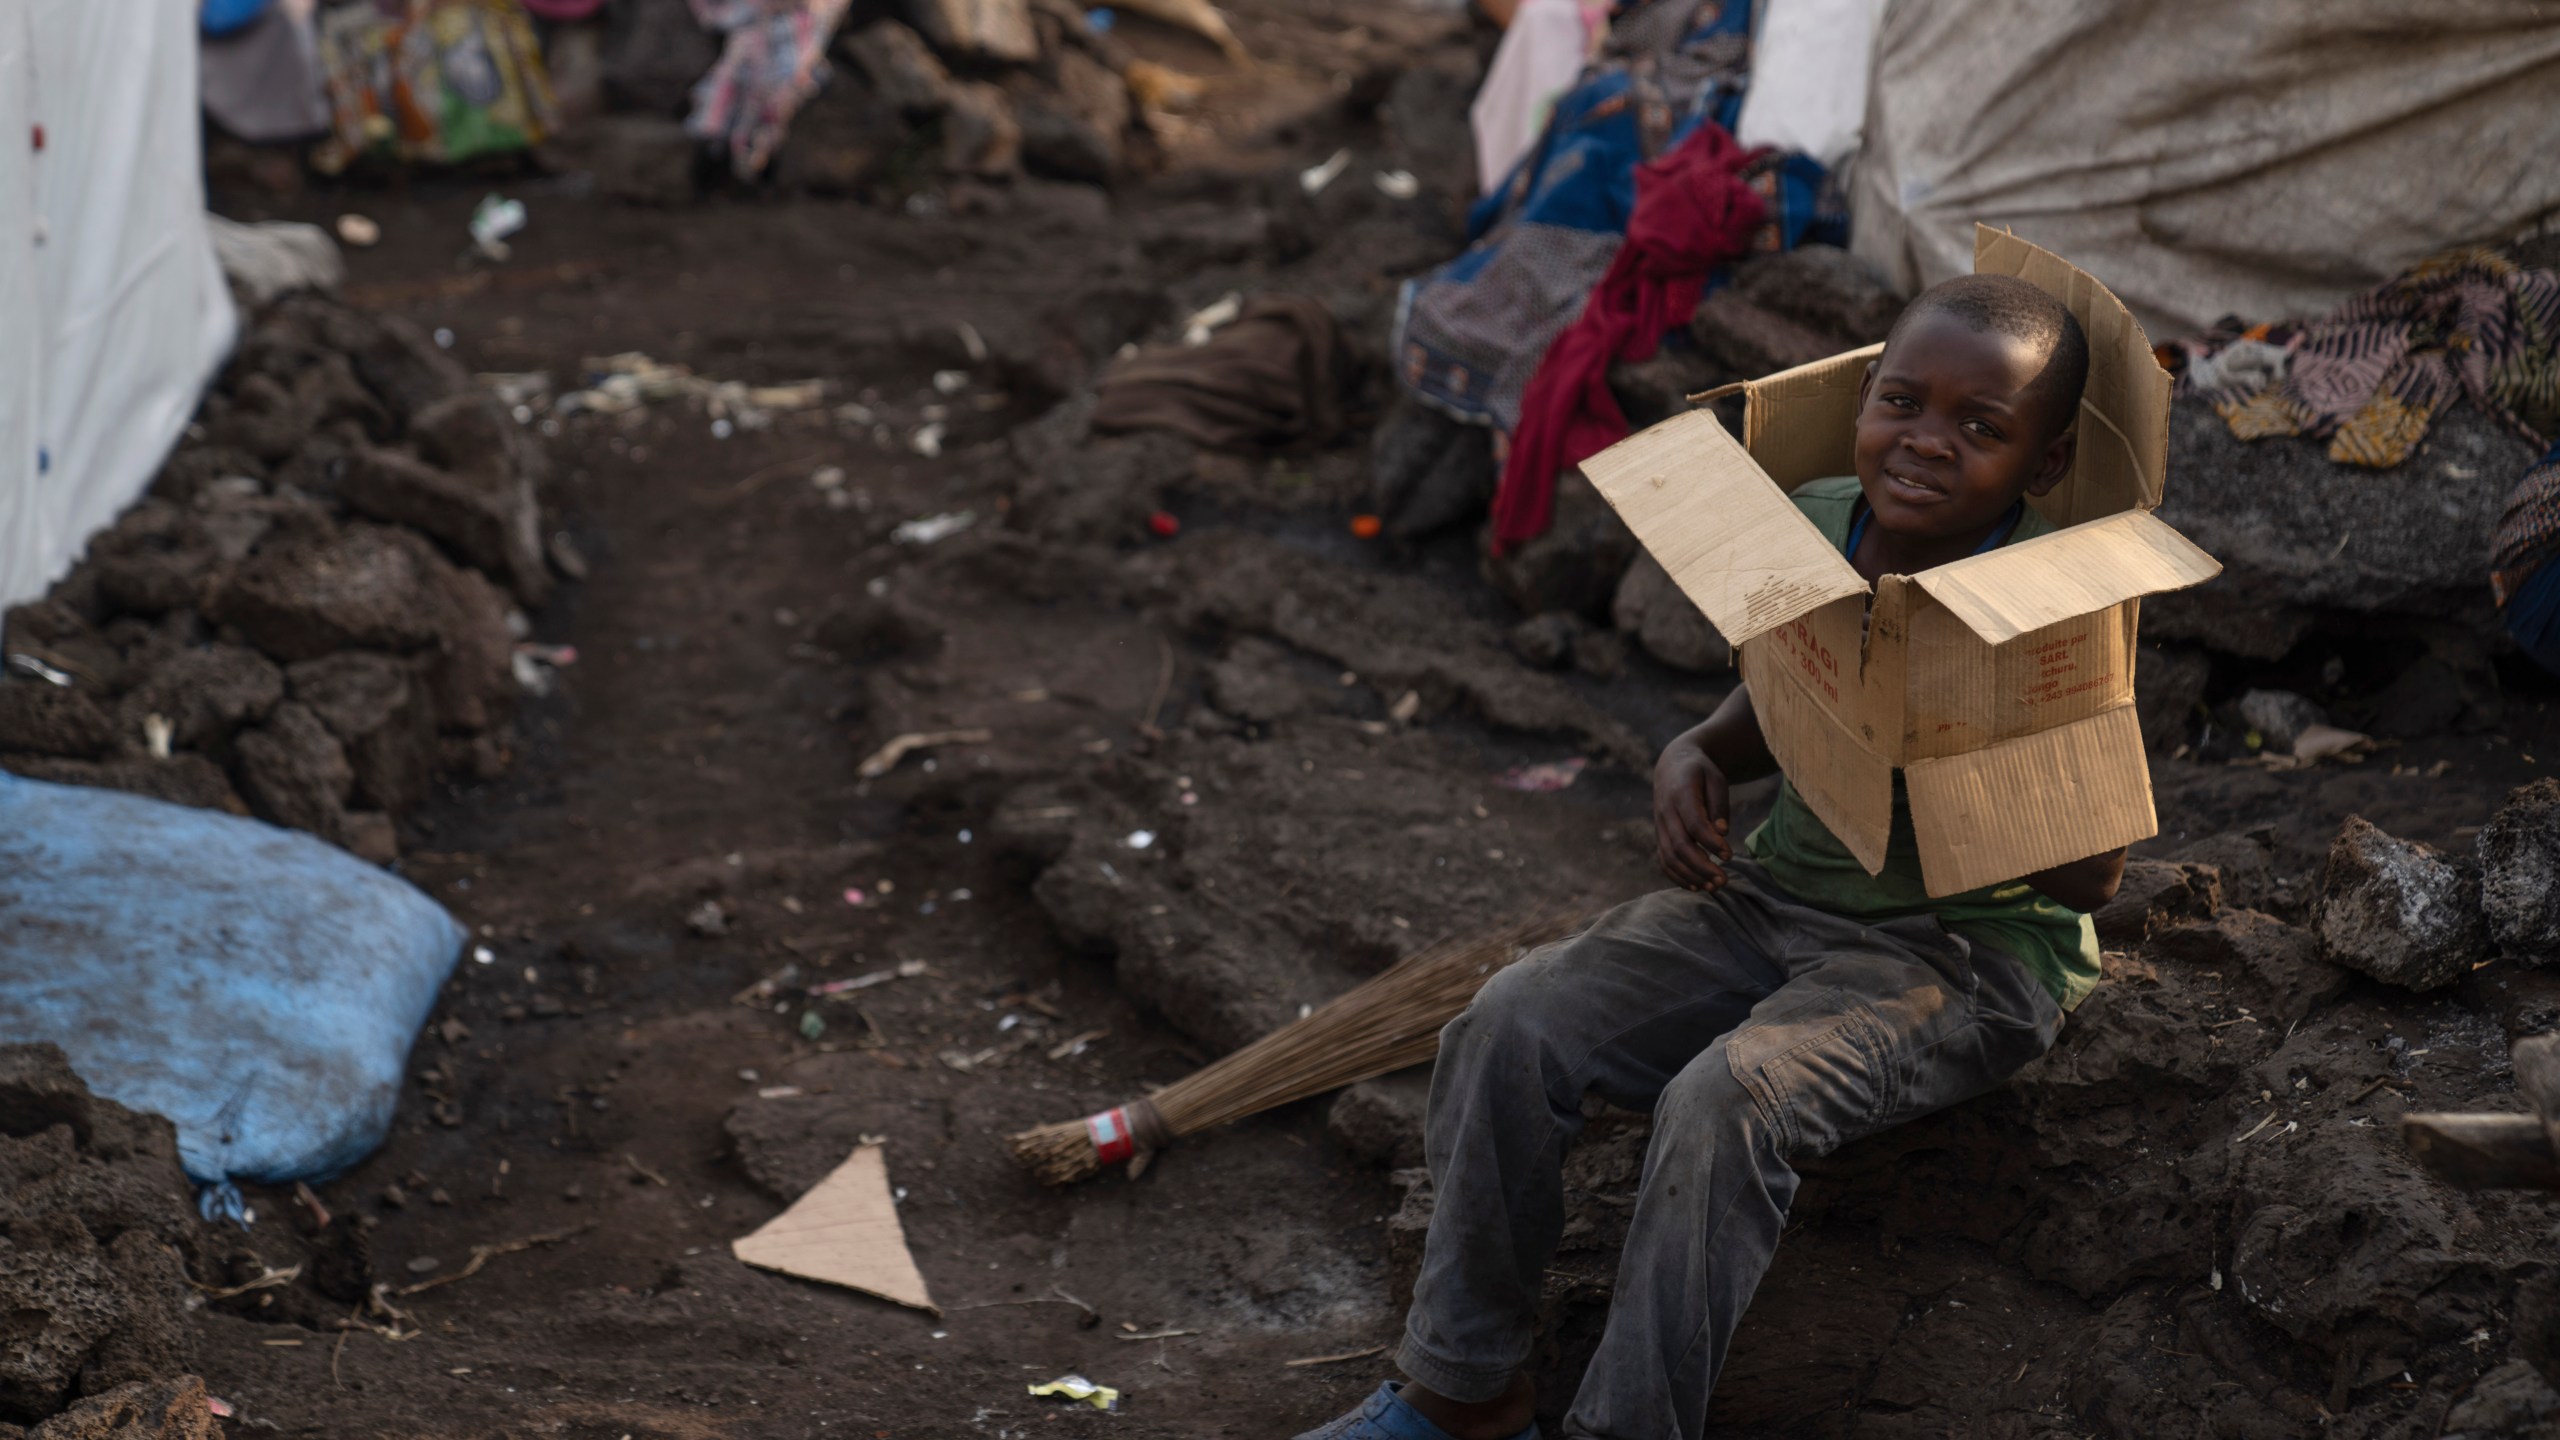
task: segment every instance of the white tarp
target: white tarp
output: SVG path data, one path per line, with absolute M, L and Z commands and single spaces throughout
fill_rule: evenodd
M 2560 4 L 2537 0 L 2090 0 L 1892 0 L 1877 41 L 1863 147 L 1851 181 L 1854 247 L 1907 292 L 1970 270 L 1975 221 L 2002 226 L 2083 266 L 2122 297 L 2157 338 L 2198 329 L 2229 313 L 2253 320 L 2317 314 L 2433 252 L 2463 243 L 2507 241 L 2560 210 Z
M 1752 78 L 1735 121 L 1736 138 L 1747 147 L 1770 146 L 1803 152 L 1827 167 L 1838 168 L 1857 151 L 1868 98 L 1873 45 L 1885 0 L 1763 0 L 1754 37 Z
M 144 489 L 194 411 L 201 388 L 230 347 L 237 321 L 205 227 L 200 161 L 196 0 L 7 0 L 0 4 L 0 606 L 37 596 L 77 558 L 87 540 Z

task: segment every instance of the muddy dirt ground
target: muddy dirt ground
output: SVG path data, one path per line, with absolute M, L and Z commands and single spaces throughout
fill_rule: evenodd
M 202 1312 L 202 1368 L 251 1424 L 312 1436 L 1288 1436 L 1348 1406 L 1392 1371 L 1382 1356 L 1289 1367 L 1390 1342 L 1399 1324 L 1389 1165 L 1344 1147 L 1312 1101 L 1064 1193 L 1033 1186 L 1002 1153 L 1005 1132 L 1085 1113 L 1182 1074 L 1303 998 L 1244 984 L 1141 1008 L 1114 971 L 1207 953 L 1247 976 L 1262 933 L 1338 957 L 1334 984 L 1530 897 L 1608 901 L 1650 884 L 1641 753 L 1682 727 L 1725 686 L 1632 660 L 1612 681 L 1498 668 L 1511 613 L 1477 580 L 1467 538 L 1413 551 L 1350 538 L 1369 456 L 1364 430 L 1321 452 L 1248 458 L 1113 452 L 1163 472 L 1073 523 L 1013 514 L 1062 504 L 1034 422 L 1081 391 L 1104 358 L 1231 288 L 1326 291 L 1374 357 L 1393 284 L 1455 243 L 1444 196 L 1389 202 L 1365 181 L 1382 140 L 1368 103 L 1400 67 L 1468 46 L 1436 21 L 1362 30 L 1258 18 L 1245 34 L 1284 63 L 1228 90 L 1157 178 L 1116 192 L 1024 184 L 906 208 L 731 194 L 660 212 L 589 197 L 572 174 L 216 197 L 235 216 L 378 219 L 385 243 L 350 255 L 349 299 L 445 331 L 473 370 L 580 376 L 585 357 L 637 350 L 723 379 L 828 381 L 831 407 L 721 439 L 684 403 L 561 423 L 549 501 L 591 569 L 534 617 L 537 638 L 577 647 L 556 694 L 524 701 L 507 776 L 446 791 L 407 825 L 403 868 L 473 928 L 491 960 L 463 965 L 413 1059 L 415 1083 L 387 1148 L 319 1193 L 335 1213 L 364 1217 L 372 1273 L 401 1285 L 461 1269 L 477 1246 L 559 1236 L 403 1302 L 416 1339 L 330 1329 L 351 1307 L 306 1283 L 219 1302 Z M 2358 1434 L 2432 1433 L 2511 1347 L 2500 1276 L 2547 1255 L 2548 1215 L 2529 1201 L 2425 1201 L 2470 1229 L 2392 1242 L 2497 1255 L 2408 1285 L 2478 1289 L 2478 1336 L 2335 1338 L 2215 1316 L 2243 1207 L 2218 1169 L 2185 1221 L 2108 1210 L 2136 1151 L 2217 1155 L 2298 1075 L 2399 1078 L 2319 1112 L 2364 1134 L 2410 1107 L 2515 1106 L 2494 996 L 2412 1001 L 2360 985 L 2323 995 L 2299 1032 L 2239 1023 L 2232 1047 L 2165 1038 L 2145 1063 L 2114 1055 L 1842 1158 L 1814 1180 L 1717 1403 L 1723 1434 L 2307 1434 L 2352 1406 Z M 2366 766 L 2281 774 L 2161 759 L 2159 854 L 2272 826 L 2256 907 L 2298 919 L 2329 835 L 2352 812 L 2410 839 L 2463 846 L 2511 787 L 2560 768 L 2560 708 L 2527 686 L 2494 731 L 2421 737 Z M 744 1267 L 726 1251 L 874 1133 L 941 1318 Z M 2119 963 L 2115 1004 L 2219 1024 L 2233 1004 L 2203 961 Z M 528 201 L 533 219 L 503 268 L 457 267 L 471 205 L 493 185 Z M 306 1259 L 305 1212 L 265 1193 L 233 1269 Z M 1137 827 L 1164 840 L 1118 856 L 1136 893 L 1070 894 L 1075 857 Z M 925 973 L 819 1003 L 750 988 L 792 966 L 799 984 L 913 962 Z M 993 738 L 939 747 L 867 782 L 855 766 L 894 733 L 974 728 Z M 1250 592 L 1304 573 L 1359 602 L 1274 622 Z M 1294 170 L 1355 146 L 1357 193 L 1326 209 L 1294 196 Z M 1571 789 L 1524 795 L 1490 783 L 1507 766 L 1575 755 L 1596 761 Z M 1073 1370 L 1125 1391 L 1111 1416 L 1023 1392 Z M 1606 1237 L 1577 1233 L 1558 1269 L 1565 1288 L 1605 1286 Z M 1430 657 L 1323 625 L 1423 616 Z M 967 510 L 977 525 L 927 548 L 889 539 L 899 521 Z M 1506 673 L 1544 698 L 1537 724 L 1497 723 Z M 949 417 L 938 458 L 906 442 L 931 405 Z M 1575 1183 L 1623 1194 L 1624 1144 Z M 1412 726 L 1388 718 L 1407 688 L 1431 699 Z M 1171 541 L 1142 524 L 1159 502 L 1184 522 Z M 2268 1266 L 2326 1253 L 2295 1235 Z M 2411 1045 L 2458 1061 L 2388 1065 Z

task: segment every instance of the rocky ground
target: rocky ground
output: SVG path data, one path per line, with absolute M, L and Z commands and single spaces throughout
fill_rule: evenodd
M 166 1215 L 9 1223 L 13 1285 L 76 1271 L 127 1323 L 46 1319 L 0 1371 L 0 1407 L 29 1421 L 122 1382 L 197 1374 L 251 1426 L 308 1434 L 652 1436 L 1292 1435 L 1375 1387 L 1431 1196 L 1417 1179 L 1418 1077 L 1355 1086 L 1059 1193 L 1021 1177 L 1000 1137 L 1142 1094 L 1432 940 L 1545 907 L 1600 906 L 1649 886 L 1646 762 L 1732 684 L 1718 647 L 1570 492 L 1558 542 L 1488 576 L 1467 523 L 1490 458 L 1395 405 L 1382 349 L 1396 281 L 1450 253 L 1473 40 L 1450 18 L 1395 9 L 1355 34 L 1246 4 L 1238 28 L 1267 63 L 1226 81 L 1103 189 L 1036 176 L 964 184 L 868 175 L 852 199 L 724 187 L 640 209 L 580 169 L 500 180 L 533 214 L 504 266 L 456 264 L 479 180 L 217 197 L 236 214 L 381 221 L 339 304 L 299 299 L 262 320 L 170 472 L 68 588 L 10 625 L 74 682 L 0 681 L 0 764 L 251 810 L 394 862 L 472 926 L 494 962 L 463 966 L 411 1061 L 417 1084 L 387 1149 L 312 1197 L 258 1192 L 247 1231 Z M 2555 1255 L 2544 1201 L 2449 1191 L 2407 1160 L 2395 1124 L 2410 1109 L 2516 1108 L 2505 1043 L 2560 1016 L 2510 834 L 2548 831 L 2547 799 L 2492 820 L 2560 751 L 2555 692 L 2484 645 L 2455 562 L 2375 555 L 2363 583 L 2334 585 L 2302 547 L 2359 556 L 2342 516 L 2368 505 L 2403 534 L 2475 519 L 2476 503 L 2419 474 L 2340 477 L 2272 444 L 2173 473 L 2179 523 L 2234 560 L 2232 580 L 2157 626 L 2142 697 L 2163 829 L 2106 924 L 2109 978 L 2047 1058 L 2002 1092 L 1821 1162 L 1715 1401 L 1718 1433 L 1751 1436 L 2560 1434 L 2536 1292 Z M 1122 344 L 1162 340 L 1228 290 L 1323 299 L 1354 357 L 1342 432 L 1251 455 L 1089 431 L 1093 384 Z M 940 1317 L 743 1267 L 726 1249 L 876 1134 Z M 1832 255 L 1769 261 L 1710 303 L 1691 354 L 1618 380 L 1632 414 L 1685 388 L 1869 338 L 1892 312 Z M 1552 1277 L 1539 1374 L 1558 1409 L 1602 1313 L 1646 1120 L 1607 1113 L 1572 1162 L 1573 1225 Z M 68 1164 L 144 1166 L 175 1205 L 166 1145 L 6 1091 L 0 1129 Z M 2452 937 L 2396 972 L 2346 901 L 2443 874 Z M 2303 704 L 2389 742 L 2361 763 L 2278 769 L 2256 753 Z M 2420 462 L 2476 488 L 2497 447 L 2454 420 Z M 1024 1392 L 1070 1370 L 1124 1389 L 1114 1417 Z M 1130 28 L 1130 52 L 1214 74 L 1191 39 Z M 2350 815 L 2442 857 L 2372 845 L 2331 862 Z M 1566 789 L 1513 789 L 1520 767 L 1580 760 Z M 1347 145 L 1351 167 L 1311 198 L 1296 173 Z M 866 776 L 862 762 L 907 733 L 946 737 Z M 1426 177 L 1412 201 L 1370 183 L 1390 167 Z M 811 983 L 887 973 L 880 984 L 810 999 Z M 2230 444 L 2180 417 L 2182 454 Z

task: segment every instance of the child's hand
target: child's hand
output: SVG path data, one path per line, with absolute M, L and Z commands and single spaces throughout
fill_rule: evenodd
M 1731 857 L 1727 775 L 1704 751 L 1693 732 L 1672 740 L 1659 757 L 1654 774 L 1653 803 L 1658 865 L 1670 880 L 1688 890 L 1711 892 L 1721 889 L 1728 880 L 1723 865 Z

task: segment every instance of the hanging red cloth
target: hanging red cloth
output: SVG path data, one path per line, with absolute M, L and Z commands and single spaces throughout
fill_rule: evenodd
M 1712 268 L 1742 254 L 1765 215 L 1765 204 L 1740 176 L 1743 166 L 1759 152 L 1745 150 L 1721 127 L 1708 121 L 1678 146 L 1637 168 L 1637 194 L 1624 242 L 1577 319 L 1555 337 L 1527 386 L 1493 509 L 1493 552 L 1498 555 L 1547 531 L 1558 473 L 1623 438 L 1630 428 L 1605 379 L 1612 362 L 1650 358 L 1664 334 L 1690 320 Z

